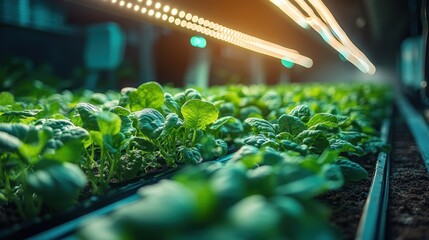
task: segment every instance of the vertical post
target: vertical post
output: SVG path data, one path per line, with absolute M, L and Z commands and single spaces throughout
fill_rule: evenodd
M 141 32 L 141 43 L 139 46 L 139 84 L 150 81 L 156 81 L 156 76 L 153 50 L 154 44 L 158 36 L 157 32 L 154 26 L 150 24 L 144 23 L 143 22 Z
M 185 86 L 193 86 L 198 87 L 205 88 L 209 86 L 209 81 L 211 66 L 211 54 L 208 48 L 202 49 L 194 49 L 194 53 L 191 57 L 190 65 L 185 75 Z
M 266 82 L 266 77 L 264 67 L 261 59 L 259 55 L 253 54 L 252 54 L 249 60 L 250 74 L 250 83 L 253 84 L 265 84 Z

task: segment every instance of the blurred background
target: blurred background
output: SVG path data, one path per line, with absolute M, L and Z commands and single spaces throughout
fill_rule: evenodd
M 143 82 L 154 81 L 175 86 L 194 85 L 205 87 L 212 85 L 242 83 L 260 83 L 273 84 L 285 82 L 334 81 L 387 81 L 399 85 L 412 95 L 427 96 L 427 85 L 425 79 L 427 64 L 424 60 L 427 54 L 426 45 L 427 35 L 426 0 L 327 0 L 323 1 L 356 46 L 364 52 L 377 68 L 376 75 L 364 74 L 351 64 L 345 61 L 315 31 L 302 29 L 268 0 L 205 0 L 159 1 L 164 4 L 181 9 L 250 35 L 296 50 L 315 61 L 313 67 L 309 69 L 297 65 L 284 67 L 279 60 L 230 45 L 206 36 L 206 45 L 202 48 L 192 46 L 189 41 L 196 33 L 182 30 L 171 25 L 163 24 L 161 20 L 146 18 L 136 14 L 130 14 L 99 0 L 1 0 L 0 5 L 0 59 L 3 73 L 8 70 L 3 67 L 19 58 L 25 67 L 41 69 L 59 77 L 51 81 L 65 88 L 116 89 L 127 86 L 136 86 Z M 11 88 L 11 83 L 2 79 L 2 88 Z

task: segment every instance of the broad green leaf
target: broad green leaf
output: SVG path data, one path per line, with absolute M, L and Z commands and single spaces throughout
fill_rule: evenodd
M 164 93 L 161 85 L 155 82 L 148 82 L 139 86 L 136 90 L 129 93 L 130 107 L 131 111 L 137 111 L 141 110 L 145 108 L 159 108 L 164 105 Z
M 83 124 L 83 128 L 87 130 L 91 130 L 98 131 L 99 129 L 97 121 L 96 113 L 101 111 L 101 109 L 94 105 L 87 103 L 79 103 L 76 107 L 77 110 L 81 118 Z
M 135 127 L 134 128 L 133 123 L 129 116 L 126 116 L 120 115 L 121 123 L 121 128 L 120 132 L 124 134 L 125 136 L 130 137 L 134 135 L 135 135 L 136 131 L 137 131 Z
M 83 146 L 82 142 L 78 140 L 74 140 L 66 143 L 62 146 L 55 150 L 55 152 L 50 154 L 44 154 L 43 156 L 47 159 L 54 160 L 60 162 L 79 163 L 79 162 L 82 157 L 81 153 L 82 155 Z
M 230 116 L 235 116 L 236 112 L 237 112 L 236 107 L 232 102 L 224 102 L 226 103 L 221 103 L 219 107 L 219 115 L 223 117 Z
M 149 141 L 143 138 L 139 137 L 135 137 L 131 140 L 130 144 L 140 150 L 147 152 L 152 152 L 156 150 L 156 147 Z
M 349 153 L 360 156 L 361 155 L 365 152 L 364 151 L 361 147 L 353 145 L 353 144 L 345 140 L 341 139 L 332 139 L 328 142 L 330 142 L 330 149 L 335 150 L 341 153 L 343 152 L 348 153 Z
M 210 185 L 221 199 L 223 204 L 228 205 L 236 202 L 244 197 L 247 191 L 247 180 L 246 173 L 247 171 L 245 167 L 241 165 L 232 165 L 228 167 L 222 168 L 215 172 L 213 176 L 210 180 Z
M 212 130 L 215 132 L 219 132 L 224 135 L 229 135 L 240 134 L 244 132 L 244 130 L 243 123 L 238 119 L 234 117 L 230 116 L 226 116 L 218 119 L 210 126 L 210 130 Z
M 90 135 L 93 142 L 95 144 L 99 146 L 104 147 L 103 134 L 101 132 L 97 131 L 90 131 Z
M 39 113 L 43 110 L 36 109 L 32 109 L 34 110 L 13 111 L 5 112 L 4 113 L 0 115 L 0 122 L 7 123 L 25 123 L 27 124 L 35 120 L 38 113 Z
M 75 203 L 80 192 L 85 186 L 87 182 L 86 177 L 80 168 L 73 164 L 69 163 L 63 163 L 44 161 L 39 164 L 34 172 L 29 174 L 26 181 L 29 190 L 35 193 L 42 198 L 45 203 L 49 206 L 59 209 L 69 206 Z
M 167 108 L 172 112 L 178 114 L 180 114 L 180 104 L 175 101 L 173 96 L 169 93 L 165 93 L 164 96 L 164 103 Z
M 349 182 L 354 182 L 369 178 L 368 177 L 368 173 L 363 167 L 356 163 L 345 158 L 342 158 L 337 161 L 334 163 L 340 167 L 345 180 Z
M 302 131 L 306 130 L 306 127 L 304 123 L 297 117 L 290 115 L 284 114 L 279 118 L 278 122 L 279 128 L 281 132 L 287 132 L 295 136 L 302 132 Z
M 294 116 L 298 118 L 303 122 L 307 122 L 310 118 L 310 110 L 308 106 L 304 105 L 298 105 L 298 106 L 291 110 L 290 115 Z
M 11 105 L 15 103 L 14 95 L 9 92 L 3 91 L 5 92 L 0 92 L 0 106 L 2 106 Z
M 363 133 L 354 131 L 341 131 L 338 135 L 339 138 L 349 142 L 355 145 L 356 145 L 360 142 L 365 138 L 367 137 L 367 135 Z
M 330 150 L 325 150 L 320 156 L 317 160 L 317 163 L 322 164 L 329 164 L 333 163 L 338 160 L 339 154 L 339 152 Z
M 306 145 L 300 145 L 290 140 L 281 140 L 280 142 L 283 149 L 287 151 L 294 151 L 300 153 L 300 154 L 304 155 L 306 154 L 308 150 L 308 146 Z
M 179 146 L 176 151 L 177 153 L 179 163 L 180 162 L 188 164 L 196 164 L 202 162 L 203 159 L 199 151 L 196 147 L 190 148 L 185 147 L 183 146 Z
M 165 119 L 161 113 L 154 109 L 148 108 L 147 108 L 135 113 L 140 131 L 147 137 L 151 139 L 155 139 L 159 137 L 162 132 L 163 128 L 164 130 L 164 125 Z
M 97 122 L 98 124 L 99 130 L 102 134 L 111 135 L 115 135 L 119 133 L 121 129 L 121 119 L 117 114 L 110 112 L 106 112 L 102 111 L 104 112 L 98 112 L 96 115 Z
M 270 141 L 270 139 L 266 137 L 262 134 L 257 134 L 259 135 L 252 135 L 244 139 L 244 143 L 248 145 L 254 146 L 258 148 L 259 148 L 264 144 L 269 141 Z
M 49 118 L 51 119 L 42 119 L 38 120 L 35 124 L 35 126 L 43 128 L 51 128 L 52 130 L 53 138 L 59 140 L 64 143 L 70 141 L 76 140 L 80 140 L 82 141 L 88 138 L 90 136 L 89 135 L 88 131 L 83 128 L 76 126 L 71 122 L 67 120 L 63 119 L 55 119 Z
M 280 95 L 277 92 L 273 91 L 268 91 L 262 97 L 262 101 L 264 102 L 268 109 L 273 110 L 280 108 L 282 103 Z
M 278 210 L 270 202 L 260 195 L 253 195 L 243 199 L 229 209 L 227 213 L 227 218 L 234 228 L 241 232 L 244 239 L 260 239 L 269 238 L 278 232 L 280 227 L 281 216 Z
M 241 108 L 239 114 L 239 118 L 242 120 L 244 120 L 248 118 L 262 118 L 262 111 L 256 106 L 249 106 Z
M 228 122 L 229 122 L 235 118 L 231 116 L 225 116 L 227 117 L 222 117 L 216 120 L 210 127 L 211 130 L 220 130 L 220 128 Z
M 0 131 L 0 152 L 15 152 L 19 149 L 22 144 L 22 142 L 16 137 L 5 132 Z
M 202 100 L 194 99 L 195 100 L 190 100 L 185 103 L 181 108 L 181 112 L 184 118 L 184 126 L 188 128 L 195 129 L 195 130 L 200 129 L 204 130 L 208 124 L 210 124 L 216 121 L 218 117 L 218 111 L 215 106 L 211 103 Z
M 245 123 L 249 124 L 251 126 L 254 133 L 269 133 L 274 134 L 275 132 L 275 131 L 272 124 L 266 120 L 258 118 L 247 118 L 245 121 Z
M 183 120 L 179 118 L 179 116 L 175 113 L 171 113 L 166 116 L 164 128 L 161 134 L 161 137 L 166 136 L 169 134 L 174 134 L 173 131 L 183 125 Z
M 195 89 L 191 88 L 189 88 L 185 90 L 185 97 L 186 101 L 193 100 L 191 99 L 196 99 L 201 100 L 202 98 L 201 94 Z
M 336 190 L 342 187 L 344 183 L 344 178 L 341 169 L 338 165 L 332 164 L 325 164 L 322 169 L 322 173 L 326 181 L 325 185 L 328 189 L 332 190 Z
M 204 135 L 204 136 L 200 138 L 196 148 L 198 148 L 201 155 L 204 160 L 212 160 L 215 158 L 220 157 L 226 154 L 228 150 L 228 148 L 227 143 L 220 139 L 216 139 L 211 135 Z
M 329 143 L 323 131 L 317 130 L 305 130 L 297 136 L 295 137 L 295 141 L 306 145 L 310 147 L 309 150 L 315 153 L 322 153 L 325 149 L 329 147 Z
M 0 132 L 4 132 L 14 136 L 22 141 L 26 141 L 28 135 L 30 131 L 30 126 L 25 124 L 19 123 L 0 123 Z
M 247 145 L 243 145 L 238 151 L 233 154 L 231 161 L 237 161 L 241 162 L 248 168 L 252 168 L 256 166 L 261 163 L 264 159 L 263 160 L 263 155 L 259 150 L 259 149 L 253 146 Z
M 331 129 L 338 128 L 338 121 L 336 116 L 331 114 L 325 113 L 317 113 L 319 114 L 315 114 L 307 123 L 307 126 L 311 127 L 311 129 L 314 129 L 319 126 L 328 127 L 326 128 Z
M 282 195 L 297 197 L 307 199 L 313 198 L 314 197 L 325 191 L 325 179 L 320 176 L 310 176 L 292 182 L 284 185 L 278 186 L 275 190 L 277 194 Z
M 105 148 L 106 149 L 111 153 L 116 153 L 124 149 L 127 145 L 123 143 L 127 143 L 130 141 L 126 141 L 125 135 L 121 133 L 118 134 L 114 135 L 108 135 L 104 134 L 103 137 L 103 144 Z
M 131 114 L 130 110 L 128 110 L 128 109 L 121 106 L 116 106 L 111 108 L 110 107 L 109 111 L 114 113 L 120 116 L 127 116 Z

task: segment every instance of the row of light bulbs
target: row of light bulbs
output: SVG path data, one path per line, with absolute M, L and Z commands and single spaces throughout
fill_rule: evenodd
M 373 75 L 377 69 L 375 67 L 371 62 L 349 39 L 332 14 L 322 1 L 323 0 L 307 0 L 314 8 L 318 14 L 318 15 L 314 12 L 312 7 L 304 0 L 294 0 L 296 5 L 287 0 L 269 0 L 274 4 L 299 25 L 304 28 L 312 28 L 321 35 L 324 40 L 342 55 L 350 62 L 363 72 Z M 300 7 L 305 13 L 301 12 Z
M 151 0 L 101 0 L 108 3 L 108 2 L 121 8 L 125 9 L 164 21 L 177 26 L 201 33 L 201 34 L 209 36 L 246 49 L 273 57 L 283 60 L 286 60 L 303 66 L 308 68 L 312 66 L 313 62 L 311 59 L 300 54 L 295 50 L 284 47 L 229 28 L 224 26 L 176 8 L 173 8 L 168 5 L 164 5 L 159 2 L 155 2 Z

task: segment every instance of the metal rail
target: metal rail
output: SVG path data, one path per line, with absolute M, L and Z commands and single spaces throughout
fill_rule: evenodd
M 389 175 L 390 163 L 389 154 L 385 152 L 379 153 L 371 187 L 364 208 L 355 239 L 358 240 L 367 240 L 384 239 L 386 216 L 388 202 L 389 180 Z M 391 123 L 389 119 L 388 119 L 383 122 L 381 130 L 381 137 L 383 142 L 387 143 L 389 139 L 389 132 Z
M 408 100 L 403 97 L 398 97 L 396 102 L 402 116 L 405 120 L 416 142 L 426 167 L 426 168 L 429 173 L 429 126 L 425 121 L 422 115 L 410 104 Z

